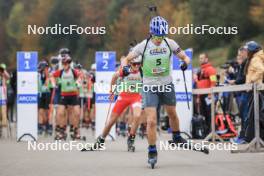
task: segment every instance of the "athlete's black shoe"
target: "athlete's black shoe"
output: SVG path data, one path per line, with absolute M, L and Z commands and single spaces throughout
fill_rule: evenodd
M 46 127 L 46 133 L 51 136 L 52 136 L 53 130 L 53 126 L 51 124 L 47 124 Z
M 134 144 L 135 140 L 135 136 L 133 135 L 129 135 L 127 140 L 128 150 L 129 151 L 130 151 L 134 152 L 135 150 L 135 145 Z
M 44 126 L 42 124 L 38 124 L 38 135 L 42 135 L 45 130 Z
M 176 138 L 174 138 L 174 139 L 169 141 L 170 144 L 173 144 L 171 143 L 178 145 L 182 146 L 180 145 L 188 143 L 188 141 L 182 137 L 180 136 Z
M 80 140 L 81 138 L 80 134 L 79 133 L 79 128 L 72 128 L 71 135 L 70 135 L 72 140 Z
M 172 139 L 174 140 L 169 140 L 169 142 L 168 140 L 169 144 L 174 144 L 178 146 L 178 147 L 182 147 L 183 145 L 187 145 L 188 146 L 189 145 L 188 141 L 180 136 L 179 137 Z
M 149 147 L 148 150 L 148 162 L 151 166 L 152 169 L 154 169 L 155 165 L 157 162 L 157 154 L 158 156 L 156 147 Z
M 96 141 L 91 147 L 87 148 L 84 148 L 80 151 L 95 151 L 100 150 L 104 147 L 105 143 L 105 139 L 100 136 L 96 139 Z
M 55 140 L 66 140 L 67 138 L 66 127 L 61 127 L 57 126 L 55 132 L 56 130 Z
M 100 150 L 101 149 L 104 144 L 105 146 L 105 139 L 101 136 L 99 136 L 94 144 L 94 147 L 92 148 Z

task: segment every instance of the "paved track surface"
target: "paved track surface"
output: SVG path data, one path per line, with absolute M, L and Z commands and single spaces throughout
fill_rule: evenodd
M 212 151 L 209 156 L 202 153 L 190 151 L 159 151 L 158 162 L 155 169 L 151 170 L 147 163 L 147 155 L 146 150 L 148 141 L 137 138 L 136 143 L 136 153 L 131 153 L 127 152 L 126 143 L 126 139 L 121 136 L 114 142 L 108 141 L 106 144 L 107 150 L 98 152 L 80 152 L 76 150 L 70 151 L 27 151 L 28 144 L 24 142 L 17 143 L 15 140 L 7 140 L 0 139 L 0 176 L 13 176 L 17 175 L 22 176 L 106 176 L 163 176 L 194 176 L 192 175 L 201 176 L 224 176 L 247 176 L 251 175 L 258 176 L 263 176 L 264 170 L 264 153 L 231 154 L 229 151 Z M 53 142 L 52 138 L 47 138 L 41 137 L 38 142 Z M 164 141 L 168 139 L 169 135 L 162 135 L 158 138 Z M 87 142 L 93 142 L 95 139 L 91 136 L 87 136 Z

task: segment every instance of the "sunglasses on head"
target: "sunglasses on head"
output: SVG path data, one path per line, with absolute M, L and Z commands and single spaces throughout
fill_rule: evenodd
M 141 62 L 136 62 L 132 63 L 133 66 L 137 66 L 141 65 Z

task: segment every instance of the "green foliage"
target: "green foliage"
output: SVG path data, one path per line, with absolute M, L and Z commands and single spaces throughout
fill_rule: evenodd
M 194 37 L 198 46 L 196 44 L 196 49 L 203 49 L 216 47 L 225 43 L 230 42 L 233 38 L 237 36 L 242 39 L 246 39 L 257 34 L 258 30 L 255 27 L 250 20 L 249 12 L 250 6 L 250 1 L 232 0 L 233 1 L 227 0 L 216 1 L 206 0 L 190 0 L 191 10 L 192 8 L 193 22 L 196 25 L 200 25 L 207 24 L 213 26 L 234 26 L 238 27 L 238 35 L 212 35 L 208 34 L 204 35 L 195 35 Z
M 24 5 L 21 3 L 16 3 L 13 7 L 10 13 L 10 15 L 6 24 L 7 29 L 8 33 L 9 36 L 14 38 L 18 38 L 21 34 L 22 30 L 23 32 L 25 18 L 23 17 L 25 16 L 24 11 Z
M 227 59 L 232 60 L 236 58 L 237 54 L 237 49 L 241 47 L 241 43 L 239 39 L 236 37 L 231 43 L 228 50 L 228 54 Z
M 7 0 L 9 1 L 5 0 L 0 0 L 0 19 L 1 21 L 7 19 L 9 15 L 10 11 L 12 8 L 14 4 L 14 0 Z
M 9 63 L 14 63 L 16 51 L 21 50 L 34 50 L 38 51 L 41 58 L 57 54 L 60 47 L 68 47 L 72 51 L 74 59 L 78 59 L 81 63 L 87 66 L 94 62 L 94 55 L 95 51 L 104 50 L 112 50 L 117 51 L 118 57 L 127 52 L 130 42 L 134 40 L 141 41 L 148 36 L 150 17 L 157 14 L 150 13 L 147 7 L 150 5 L 157 5 L 159 14 L 168 20 L 170 26 L 185 26 L 188 24 L 201 25 L 205 24 L 213 26 L 238 26 L 238 35 L 169 35 L 183 48 L 193 48 L 195 52 L 196 56 L 203 51 L 207 51 L 212 57 L 214 64 L 220 64 L 226 60 L 236 57 L 237 48 L 241 45 L 242 41 L 250 40 L 256 36 L 260 36 L 260 41 L 263 45 L 264 7 L 264 0 L 221 0 L 216 1 L 208 0 L 151 0 L 147 1 L 137 0 L 132 1 L 122 0 L 49 0 L 0 0 L 0 61 L 10 59 Z M 52 26 L 59 23 L 63 26 L 74 24 L 81 26 L 106 26 L 106 35 L 52 35 L 32 36 L 26 35 L 26 24 L 36 24 L 39 26 Z M 194 63 L 198 63 L 195 58 Z
M 60 24 L 63 26 L 69 26 L 73 24 L 76 25 L 80 26 L 81 24 L 81 18 L 82 10 L 80 4 L 78 0 L 73 1 L 71 0 L 56 0 L 55 3 L 48 16 L 48 23 L 44 26 L 53 26 L 56 24 Z M 43 47 L 43 54 L 47 56 L 50 52 L 54 52 L 56 51 L 61 47 L 67 47 L 71 49 L 73 53 L 78 49 L 78 40 L 80 39 L 80 35 L 76 34 L 68 35 L 63 34 L 59 35 L 54 35 L 50 34 L 46 35 L 43 35 L 40 43 Z
M 112 1 L 109 3 L 108 12 L 109 16 L 108 17 L 108 23 L 111 24 L 118 18 L 121 11 L 123 7 L 127 5 L 133 1 L 121 0 L 114 0 L 116 1 Z

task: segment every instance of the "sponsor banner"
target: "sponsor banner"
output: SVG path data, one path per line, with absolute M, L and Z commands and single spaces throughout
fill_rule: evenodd
M 37 134 L 38 112 L 38 75 L 37 71 L 38 59 L 38 52 L 17 52 L 17 140 L 27 141 L 32 140 L 37 140 Z
M 112 76 L 115 72 L 116 58 L 116 53 L 112 51 L 106 52 L 108 51 L 99 51 L 97 52 L 96 53 L 96 87 L 95 85 L 96 99 L 96 133 L 95 137 L 101 135 L 107 119 L 107 115 L 112 109 L 114 105 L 114 101 L 113 103 L 110 102 L 109 98 L 110 84 L 112 77 Z M 111 139 L 115 139 L 115 124 L 111 129 L 110 133 Z M 110 139 L 109 137 L 106 139 Z M 103 89 L 106 88 L 108 89 Z M 110 112 L 109 115 L 111 114 Z
M 33 94 L 34 95 L 28 95 L 30 94 L 24 95 L 20 95 L 22 94 L 18 95 L 17 99 L 17 103 L 22 104 L 37 104 L 38 102 L 38 96 Z
M 6 100 L 0 100 L 0 106 L 6 105 Z
M 36 52 L 17 52 L 17 71 L 20 72 L 33 72 L 37 71 L 38 59 L 37 60 L 38 56 L 38 53 Z
M 96 94 L 96 103 L 110 103 L 110 98 L 109 100 L 110 94 Z M 117 96 L 115 96 L 114 101 L 116 100 Z
M 103 72 L 101 71 L 107 72 L 111 72 L 115 71 L 115 63 L 116 53 L 114 52 L 96 52 L 96 71 Z
M 185 102 L 189 101 L 190 105 L 192 102 L 191 103 L 192 100 L 192 95 L 189 91 L 188 96 L 188 100 L 185 92 L 177 92 L 176 95 L 176 101 L 179 102 Z
M 37 71 L 33 72 L 32 71 L 30 72 L 17 72 L 17 87 L 20 89 L 17 89 L 17 94 L 38 94 L 38 88 L 36 84 L 38 81 Z

